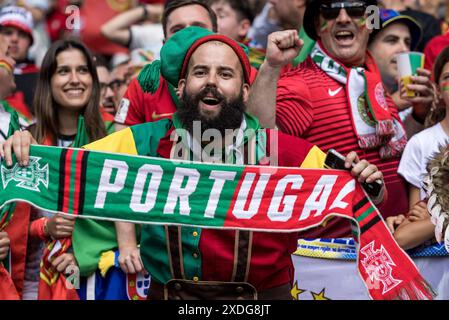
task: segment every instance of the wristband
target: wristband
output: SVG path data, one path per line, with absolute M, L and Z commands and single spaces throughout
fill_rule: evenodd
M 13 66 L 5 60 L 1 60 L 0 58 L 0 68 L 4 68 L 5 69 L 10 73 L 12 74 L 13 72 Z

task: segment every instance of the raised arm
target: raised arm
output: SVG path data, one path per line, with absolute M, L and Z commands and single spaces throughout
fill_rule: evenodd
M 287 30 L 273 33 L 269 35 L 266 55 L 266 59 L 259 70 L 258 74 L 251 88 L 250 95 L 247 107 L 248 112 L 258 117 L 262 126 L 268 128 L 276 128 L 276 99 L 277 83 L 282 68 L 292 62 L 294 58 L 298 55 L 303 45 L 303 41 L 298 38 L 298 32 L 295 30 Z
M 146 20 L 157 22 L 159 21 L 162 14 L 163 9 L 163 5 L 148 5 L 150 4 L 136 7 L 123 13 L 118 15 L 104 24 L 101 28 L 101 33 L 108 39 L 121 45 L 127 46 L 130 42 L 131 34 L 130 27 L 133 25 Z

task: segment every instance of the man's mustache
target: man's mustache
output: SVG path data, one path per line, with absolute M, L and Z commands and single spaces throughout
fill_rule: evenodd
M 201 100 L 207 97 L 207 96 L 211 96 L 216 99 L 220 101 L 226 100 L 225 99 L 225 97 L 221 94 L 218 91 L 217 87 L 208 85 L 198 93 L 196 97 L 199 100 Z

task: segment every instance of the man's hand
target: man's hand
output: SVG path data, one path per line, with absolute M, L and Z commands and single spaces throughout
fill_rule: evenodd
M 418 221 L 421 220 L 429 219 L 430 217 L 427 207 L 426 203 L 422 201 L 413 206 L 410 210 L 408 219 L 412 222 Z
M 133 274 L 138 273 L 144 271 L 143 263 L 141 259 L 140 252 L 139 248 L 135 247 L 120 247 L 119 252 L 120 252 L 118 260 L 122 271 L 128 274 Z
M 268 36 L 267 48 L 266 53 L 266 62 L 270 67 L 279 69 L 292 62 L 294 58 L 298 55 L 304 43 L 298 36 L 298 32 L 295 30 L 286 30 L 284 31 L 274 32 Z
M 385 184 L 383 181 L 383 176 L 382 172 L 378 170 L 377 166 L 371 164 L 366 160 L 360 160 L 356 152 L 352 151 L 346 157 L 345 162 L 345 166 L 348 170 L 352 167 L 351 171 L 351 175 L 355 178 L 361 183 L 372 183 L 378 180 L 382 180 L 382 190 L 376 198 L 370 197 L 372 201 L 376 204 L 378 204 L 382 202 L 385 192 Z
M 411 76 L 412 84 L 408 85 L 407 88 L 415 92 L 417 94 L 413 97 L 406 97 L 406 89 L 401 83 L 400 90 L 400 99 L 401 100 L 397 101 L 399 105 L 404 104 L 407 102 L 409 106 L 413 106 L 414 114 L 422 120 L 424 120 L 428 112 L 435 97 L 435 90 L 431 80 L 431 72 L 425 69 L 419 68 L 417 71 L 417 76 Z M 402 99 L 404 102 L 400 103 Z
M 73 254 L 69 253 L 65 253 L 60 256 L 54 259 L 51 263 L 52 267 L 57 271 L 61 273 L 65 273 L 65 270 L 71 265 L 77 265 L 76 260 Z
M 56 214 L 48 220 L 47 225 L 48 235 L 55 239 L 67 238 L 71 236 L 73 232 L 76 220 L 74 216 L 72 217 L 64 216 L 60 214 Z
M 397 216 L 392 216 L 387 218 L 386 221 L 387 226 L 391 233 L 393 234 L 398 226 L 402 224 L 405 220 L 406 222 L 406 217 L 403 215 L 399 215 Z
M 27 166 L 29 163 L 29 153 L 31 144 L 37 144 L 36 140 L 32 136 L 28 131 L 16 131 L 15 133 L 0 145 L 0 156 L 4 158 L 8 166 L 12 166 L 12 151 L 14 153 L 20 166 Z
M 365 182 L 367 183 L 371 183 L 379 179 L 383 181 L 383 176 L 382 172 L 378 170 L 377 166 L 371 164 L 366 160 L 360 160 L 356 152 L 352 151 L 346 156 L 345 163 L 345 167 L 349 170 L 354 163 L 354 165 L 351 171 L 351 175 L 356 178 L 361 183 Z
M 7 233 L 5 232 L 0 232 L 0 261 L 4 260 L 6 257 L 10 248 L 10 240 Z

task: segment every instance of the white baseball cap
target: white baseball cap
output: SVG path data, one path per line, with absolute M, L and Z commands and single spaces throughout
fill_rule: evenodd
M 34 25 L 32 16 L 31 12 L 21 7 L 13 6 L 8 6 L 0 9 L 0 27 L 14 27 L 26 33 L 30 36 L 32 43 L 33 41 L 33 37 L 32 32 Z

